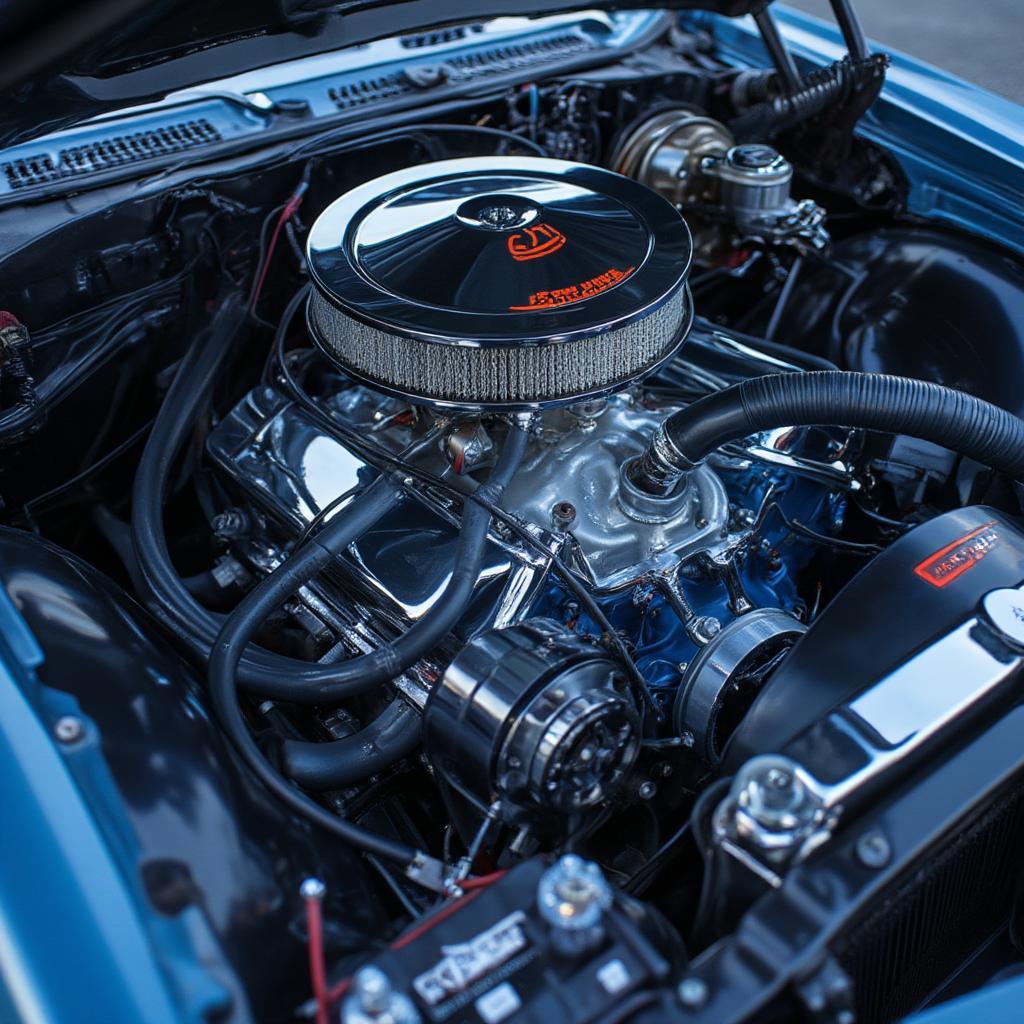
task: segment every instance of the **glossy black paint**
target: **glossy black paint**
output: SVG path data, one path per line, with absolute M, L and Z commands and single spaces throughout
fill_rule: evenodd
M 755 755 L 781 750 L 804 730 L 920 650 L 968 620 L 985 594 L 1000 587 L 1016 587 L 1024 578 L 1024 532 L 1015 521 L 991 508 L 973 506 L 945 513 L 910 531 L 881 553 L 847 584 L 797 643 L 787 659 L 767 683 L 731 739 L 725 755 L 728 772 Z M 991 526 L 995 537 L 988 552 L 960 574 L 938 587 L 914 571 L 926 560 L 973 533 Z
M 844 368 L 917 377 L 960 389 L 1020 415 L 1024 414 L 1024 393 L 1018 384 L 1024 377 L 1024 265 L 973 239 L 924 229 L 886 229 L 844 240 L 833 248 L 832 258 L 844 272 L 824 271 L 809 276 L 797 289 L 779 339 L 800 337 Z
M 346 847 L 317 834 L 280 808 L 238 764 L 207 710 L 205 695 L 189 669 L 159 640 L 143 613 L 98 573 L 46 542 L 15 530 L 0 530 L 0 575 L 7 591 L 46 655 L 36 674 L 45 686 L 71 695 L 100 736 L 100 751 L 106 770 L 75 776 L 106 834 L 121 834 L 127 822 L 131 841 L 111 845 L 123 873 L 141 880 L 148 902 L 141 914 L 173 917 L 197 907 L 214 942 L 206 968 L 225 978 L 256 1020 L 281 1021 L 308 995 L 303 909 L 297 890 L 303 878 L 314 874 L 326 880 L 329 956 L 366 949 L 384 930 L 362 862 Z M 236 1007 L 232 1019 L 248 1019 L 244 1007 Z M 98 782 L 112 777 L 116 794 Z
M 873 1024 L 903 1019 L 1004 922 L 1016 897 L 1024 826 L 1021 791 L 1024 766 L 1020 737 L 1024 722 L 1024 709 L 1017 708 L 960 747 L 930 761 L 912 781 L 887 795 L 872 813 L 844 828 L 814 856 L 790 869 L 778 889 L 768 889 L 748 910 L 733 933 L 704 952 L 690 965 L 689 974 L 706 983 L 709 999 L 685 1017 L 692 1024 L 738 1024 L 751 1021 L 812 1020 L 797 992 L 823 993 L 856 1009 L 850 1019 Z M 881 868 L 865 866 L 857 852 L 858 842 L 868 829 L 885 837 L 891 855 Z M 829 986 L 822 985 L 835 961 L 844 971 Z M 956 1020 L 982 1020 L 969 1005 Z

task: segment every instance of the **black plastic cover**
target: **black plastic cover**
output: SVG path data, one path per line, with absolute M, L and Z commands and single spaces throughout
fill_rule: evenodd
M 402 937 L 372 962 L 386 973 L 394 988 L 412 999 L 424 1022 L 470 1024 L 539 1024 L 637 1020 L 629 1009 L 648 1008 L 652 1021 L 678 1020 L 673 993 L 666 983 L 683 959 L 677 936 L 656 911 L 621 897 L 604 915 L 604 935 L 596 947 L 573 957 L 556 952 L 549 928 L 536 908 L 538 884 L 547 864 L 538 857 L 519 865 L 482 892 L 471 893 L 453 913 L 414 925 L 414 942 Z
M 889 228 L 846 239 L 836 244 L 831 255 L 843 272 L 824 269 L 808 275 L 798 286 L 777 336 L 799 337 L 845 369 L 909 376 L 944 384 L 993 403 L 1020 416 L 1024 414 L 1024 392 L 1018 384 L 1024 374 L 1024 266 L 979 240 L 921 228 Z
M 870 562 L 839 594 L 795 646 L 785 662 L 771 678 L 732 737 L 726 752 L 726 766 L 731 771 L 756 754 L 778 751 L 815 722 L 934 641 L 968 620 L 985 594 L 994 589 L 1017 586 L 1024 578 L 1024 532 L 1017 521 L 991 508 L 972 506 L 943 514 L 907 533 Z

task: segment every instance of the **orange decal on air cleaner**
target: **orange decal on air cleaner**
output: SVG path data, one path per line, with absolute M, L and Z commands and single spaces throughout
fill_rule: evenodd
M 515 261 L 525 261 L 541 258 L 561 249 L 566 242 L 566 237 L 557 229 L 546 223 L 541 223 L 508 236 L 507 244 L 509 252 Z
M 581 301 L 599 294 L 613 287 L 625 279 L 634 271 L 635 267 L 631 266 L 624 270 L 612 268 L 586 281 L 560 288 L 540 291 L 532 294 L 526 304 L 509 306 L 511 311 L 534 310 L 559 306 Z
M 959 538 L 930 556 L 915 567 L 914 572 L 917 576 L 937 588 L 942 588 L 973 567 L 995 548 L 999 539 L 996 524 L 992 521 Z

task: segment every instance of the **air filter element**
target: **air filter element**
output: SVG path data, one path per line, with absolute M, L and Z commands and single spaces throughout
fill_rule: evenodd
M 623 388 L 665 362 L 684 341 L 693 316 L 686 280 L 692 249 L 688 227 L 671 204 L 637 182 L 594 167 L 538 158 L 490 157 L 437 162 L 389 174 L 354 189 L 329 206 L 312 226 L 307 257 L 314 286 L 309 299 L 308 322 L 315 341 L 350 375 L 375 388 L 420 404 L 513 411 L 578 401 Z

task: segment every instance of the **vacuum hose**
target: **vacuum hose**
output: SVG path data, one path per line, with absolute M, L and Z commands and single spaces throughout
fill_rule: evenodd
M 1003 409 L 959 391 L 933 383 L 888 375 L 834 371 L 820 371 L 797 374 L 769 375 L 744 381 L 700 400 L 666 418 L 646 452 L 625 470 L 634 486 L 652 495 L 669 495 L 683 475 L 724 443 L 742 439 L 757 432 L 789 426 L 837 425 L 904 434 L 940 445 L 1016 478 L 1024 477 L 1024 421 Z

